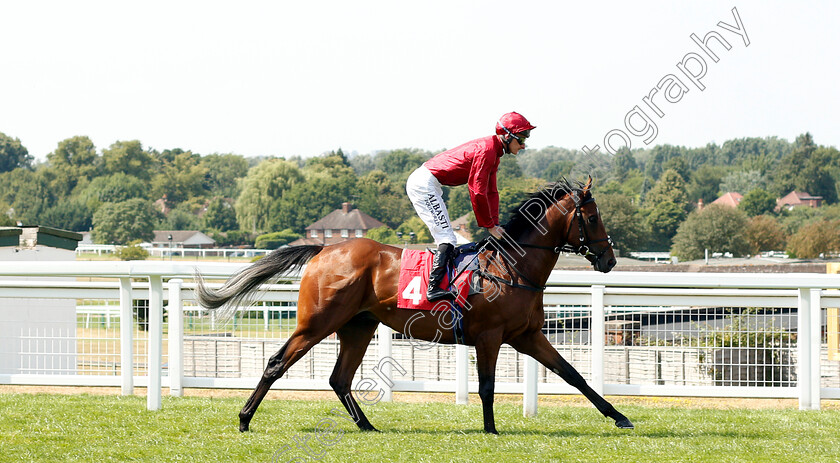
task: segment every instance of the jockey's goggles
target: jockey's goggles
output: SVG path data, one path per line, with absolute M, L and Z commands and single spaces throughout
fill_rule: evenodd
M 529 131 L 524 131 L 517 134 L 512 134 L 512 138 L 513 137 L 517 140 L 520 145 L 525 145 L 525 143 L 530 134 Z

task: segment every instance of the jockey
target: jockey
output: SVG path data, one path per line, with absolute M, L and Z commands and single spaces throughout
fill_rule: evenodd
M 501 157 L 507 153 L 515 155 L 525 147 L 525 142 L 534 127 L 523 116 L 515 112 L 502 115 L 495 128 L 495 135 L 477 139 L 438 154 L 414 171 L 407 180 L 407 193 L 418 215 L 428 227 L 438 247 L 429 279 L 427 297 L 430 302 L 440 299 L 454 299 L 454 294 L 440 287 L 449 262 L 453 258 L 456 239 L 446 207 L 442 199 L 442 185 L 455 186 L 467 184 L 474 212 L 478 225 L 487 229 L 494 238 L 502 238 L 503 230 L 499 225 L 499 199 L 496 183 L 496 177 Z

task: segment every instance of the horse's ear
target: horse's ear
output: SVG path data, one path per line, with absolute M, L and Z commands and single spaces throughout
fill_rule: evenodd
M 591 194 L 592 180 L 593 180 L 591 176 L 592 175 L 590 175 L 583 189 L 583 191 L 584 195 L 589 194 Z

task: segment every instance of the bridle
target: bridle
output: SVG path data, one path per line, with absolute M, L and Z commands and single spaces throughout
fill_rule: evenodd
M 597 261 L 609 250 L 613 243 L 609 234 L 606 238 L 594 240 L 590 239 L 586 231 L 582 210 L 585 205 L 595 202 L 594 197 L 590 195 L 588 199 L 581 201 L 577 195 L 572 195 L 575 207 L 574 219 L 569 222 L 569 226 L 562 246 L 549 247 L 525 243 L 516 243 L 523 247 L 550 250 L 558 254 L 565 252 L 581 255 L 591 262 Z M 569 242 L 572 226 L 577 221 L 578 229 L 579 243 L 576 247 Z M 593 253 L 590 246 L 602 242 L 608 242 L 610 246 L 606 246 L 597 253 Z
M 544 246 L 526 243 L 515 243 L 522 247 L 549 250 L 557 254 L 564 252 L 574 253 L 582 256 L 592 263 L 600 259 L 613 245 L 609 235 L 603 239 L 591 240 L 587 234 L 582 211 L 584 206 L 595 201 L 593 195 L 583 201 L 574 193 L 572 196 L 575 206 L 574 218 L 569 223 L 563 246 Z M 516 288 L 525 289 L 536 292 L 544 291 L 547 286 L 536 284 L 509 262 L 504 252 L 498 253 L 507 265 L 514 273 L 529 285 L 522 285 L 506 280 L 482 270 L 478 271 L 479 276 Z M 577 246 L 568 243 L 572 227 L 576 221 L 578 225 L 579 243 Z M 592 252 L 590 245 L 602 242 L 608 242 L 610 246 L 606 246 L 597 253 Z M 490 235 L 487 240 L 498 240 Z M 486 246 L 486 242 L 482 247 Z

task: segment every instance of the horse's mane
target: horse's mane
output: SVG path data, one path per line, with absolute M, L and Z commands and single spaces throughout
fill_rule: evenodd
M 534 229 L 533 220 L 540 220 L 546 211 L 567 194 L 575 192 L 583 199 L 583 189 L 585 185 L 578 181 L 571 181 L 563 177 L 558 181 L 545 185 L 524 200 L 510 211 L 510 219 L 503 226 L 506 232 L 513 240 L 517 240 L 527 233 Z M 539 212 L 538 216 L 534 218 L 534 212 Z M 525 214 L 526 209 L 531 214 Z

